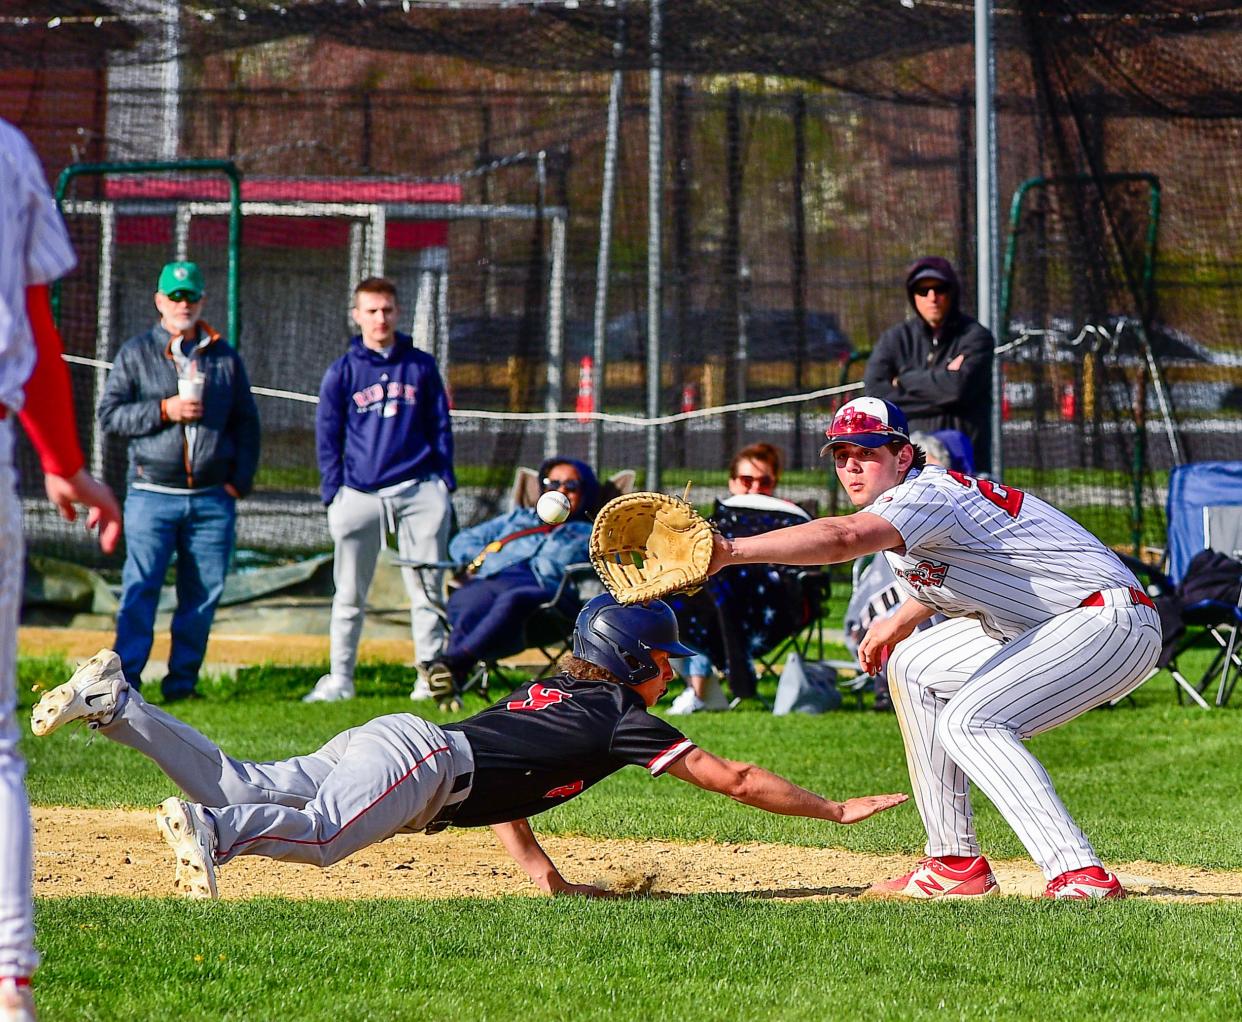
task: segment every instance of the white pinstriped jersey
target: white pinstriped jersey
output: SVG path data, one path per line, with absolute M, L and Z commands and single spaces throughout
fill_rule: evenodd
M 63 221 L 53 201 L 40 164 L 26 137 L 17 128 L 0 118 L 0 404 L 18 412 L 24 404 L 23 388 L 33 369 L 36 354 L 26 309 L 25 291 L 28 286 L 50 283 L 70 271 L 77 262 Z
M 861 512 L 881 516 L 899 531 L 905 542 L 905 554 L 884 553 L 906 590 L 925 605 L 949 617 L 977 618 L 987 633 L 997 640 L 1009 640 L 1058 614 L 1078 606 L 1083 599 L 1101 590 L 1139 585 L 1117 556 L 1085 529 L 1051 505 L 1025 492 L 931 466 L 881 496 Z

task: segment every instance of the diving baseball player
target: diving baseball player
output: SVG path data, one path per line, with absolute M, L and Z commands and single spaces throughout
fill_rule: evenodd
M 193 801 L 168 798 L 157 811 L 157 825 L 177 857 L 177 887 L 192 897 L 216 896 L 215 867 L 244 854 L 326 866 L 400 831 L 436 831 L 446 826 L 492 826 L 504 847 L 544 892 L 604 895 L 603 889 L 566 882 L 536 841 L 526 818 L 568 801 L 627 764 L 643 767 L 654 777 L 664 773 L 769 812 L 852 824 L 907 800 L 902 794 L 859 797 L 837 804 L 756 766 L 721 759 L 698 747 L 667 722 L 648 713 L 674 676 L 668 658 L 686 655 L 671 608 L 659 601 L 624 607 L 605 594 L 588 602 L 577 618 L 572 655 L 562 658 L 560 675 L 525 685 L 473 717 L 442 727 L 408 713 L 383 716 L 338 735 L 315 753 L 276 763 L 243 762 L 228 757 L 205 736 L 146 702 L 124 682 L 115 653 L 102 650 L 66 683 L 44 696 L 32 712 L 32 731 L 44 736 L 72 719 L 85 720 L 101 734 L 148 755 Z
M 842 406 L 826 433 L 839 480 L 859 512 L 737 540 L 717 539 L 711 570 L 735 563 L 825 564 L 883 551 L 907 595 L 895 614 L 873 624 L 858 648 L 860 664 L 867 672 L 877 671 L 886 648 L 892 697 L 902 732 L 917 807 L 927 832 L 926 858 L 907 875 L 876 885 L 874 893 L 919 898 L 984 896 L 997 892 L 997 883 L 976 839 L 969 793 L 971 782 L 988 795 L 1046 875 L 1046 898 L 1123 897 L 1120 881 L 1108 871 L 1058 798 L 1047 772 L 1022 743 L 1134 688 L 1154 665 L 1161 646 L 1158 614 L 1137 581 L 1110 550 L 1058 509 L 1020 490 L 923 464 L 922 452 L 909 443 L 906 419 L 897 407 L 879 398 L 859 398 Z M 915 628 L 938 612 L 950 620 L 916 633 Z
M 13 417 L 20 418 L 40 458 L 48 497 L 69 521 L 76 518 L 75 502 L 89 506 L 88 527 L 98 526 L 100 543 L 106 552 L 115 548 L 120 534 L 120 511 L 111 492 L 85 472 L 77 437 L 68 374 L 61 356 L 63 347 L 51 316 L 46 284 L 69 272 L 76 260 L 63 222 L 54 204 L 36 156 L 22 132 L 0 119 L 0 1022 L 35 1019 L 30 977 L 37 965 L 31 895 L 31 827 L 16 720 L 16 649 L 24 554 L 22 515 L 14 463 Z

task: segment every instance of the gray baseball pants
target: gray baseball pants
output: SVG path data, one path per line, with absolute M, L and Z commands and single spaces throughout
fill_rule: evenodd
M 957 618 L 916 633 L 898 644 L 888 663 L 890 688 L 903 738 L 916 804 L 928 836 L 927 855 L 979 856 L 969 790 L 972 783 L 985 792 L 1049 880 L 1069 870 L 1101 864 L 1093 848 L 1061 802 L 1043 765 L 1025 748 L 1024 741 L 1128 692 L 1145 678 L 1160 652 L 1161 632 L 1156 610 L 1132 604 L 1126 589 L 1104 591 L 1104 606 L 1077 608 L 1058 615 L 1005 644 L 987 635 L 975 619 Z
M 379 717 L 339 734 L 314 753 L 269 763 L 235 760 L 191 726 L 147 703 L 136 691 L 126 689 L 113 719 L 98 732 L 147 756 L 192 800 L 203 805 L 217 832 L 217 864 L 245 854 L 327 866 L 401 831 L 421 832 L 449 808 L 469 797 L 474 757 L 465 736 L 404 712 Z
M 385 535 L 395 531 L 401 559 L 430 562 L 444 561 L 451 522 L 451 503 L 446 485 L 438 478 L 415 484 L 398 496 L 384 497 L 342 486 L 327 511 L 329 529 L 335 545 L 334 566 L 335 591 L 330 620 L 330 668 L 333 675 L 353 679 L 365 613 L 365 604 Z M 402 573 L 411 606 L 410 619 L 416 662 L 427 663 L 441 656 L 446 638 L 446 628 L 441 609 L 445 572 L 432 569 L 403 569 Z

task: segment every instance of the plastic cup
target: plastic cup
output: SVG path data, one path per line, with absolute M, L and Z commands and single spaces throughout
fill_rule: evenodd
M 204 385 L 203 377 L 194 377 L 192 378 L 182 378 L 178 380 L 178 394 L 181 400 L 198 402 L 202 400 Z

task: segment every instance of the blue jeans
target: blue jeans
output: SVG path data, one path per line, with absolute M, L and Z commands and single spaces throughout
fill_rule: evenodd
M 221 597 L 235 533 L 235 501 L 221 488 L 191 495 L 174 495 L 131 488 L 124 504 L 126 555 L 122 578 L 123 590 L 117 622 L 116 648 L 127 682 L 137 687 L 150 653 L 161 588 L 172 556 L 177 554 L 176 585 L 177 604 L 171 623 L 171 645 L 167 674 L 161 685 L 165 698 L 183 698 L 194 691 L 218 601 Z
M 705 653 L 697 653 L 692 657 L 686 657 L 673 660 L 674 666 L 678 673 L 684 677 L 695 675 L 706 677 L 712 673 L 713 669 L 712 661 Z

